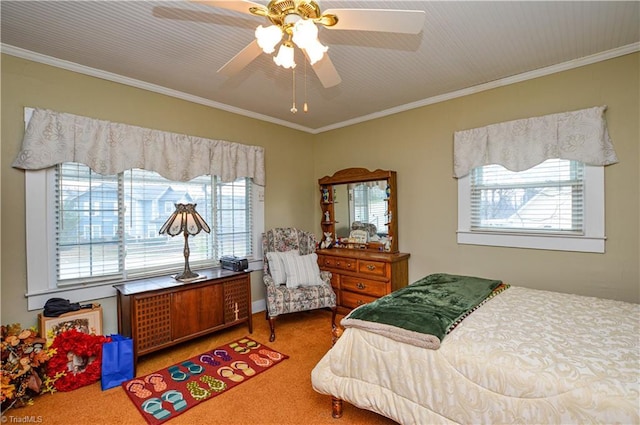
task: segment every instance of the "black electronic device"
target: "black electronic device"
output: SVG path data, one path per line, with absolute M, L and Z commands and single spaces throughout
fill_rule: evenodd
M 242 271 L 248 269 L 248 260 L 245 258 L 241 258 L 233 256 L 224 256 L 220 258 L 221 268 L 236 271 Z

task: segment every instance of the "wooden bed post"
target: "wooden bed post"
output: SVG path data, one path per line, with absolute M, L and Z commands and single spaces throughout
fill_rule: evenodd
M 343 411 L 343 402 L 342 400 L 332 396 L 332 417 L 336 419 L 338 419 L 342 417 Z
M 336 326 L 334 322 L 332 325 L 332 346 L 334 345 L 344 332 L 344 329 L 339 326 Z M 335 312 L 334 310 L 334 314 L 335 316 Z
M 336 397 L 332 396 L 332 417 L 336 419 L 342 418 L 343 413 L 343 401 Z M 342 335 L 345 330 L 339 326 L 336 326 L 334 321 L 333 323 L 332 330 L 332 347 Z M 335 320 L 336 309 L 333 309 L 333 317 Z

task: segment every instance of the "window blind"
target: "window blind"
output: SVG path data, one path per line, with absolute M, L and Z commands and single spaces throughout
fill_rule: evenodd
M 584 164 L 578 161 L 557 159 L 551 159 L 525 171 L 513 172 L 499 165 L 490 165 L 473 168 L 471 175 L 471 229 L 512 232 L 530 232 L 583 234 L 584 198 Z
M 220 255 L 252 256 L 253 251 L 252 239 L 251 184 L 250 178 L 242 178 L 230 183 L 223 183 L 217 177 L 201 176 L 186 182 L 169 181 L 155 172 L 138 169 L 128 170 L 113 176 L 104 176 L 94 172 L 86 165 L 75 163 L 65 163 L 56 167 L 56 265 L 58 285 L 71 285 L 96 281 L 125 280 L 177 271 L 184 266 L 184 238 L 182 234 L 175 237 L 159 234 L 159 230 L 174 210 L 176 203 L 195 203 L 197 211 L 212 228 L 211 235 L 204 232 L 189 237 L 189 262 L 192 268 L 217 265 Z
M 376 185 L 364 184 L 356 185 L 353 190 L 354 220 L 366 223 L 375 224 L 377 233 L 382 234 L 388 233 L 387 226 L 388 219 L 387 216 L 387 203 L 385 190 Z
M 252 232 L 252 197 L 250 180 L 245 178 L 230 183 L 218 182 L 216 186 L 217 195 L 215 199 L 214 207 L 216 219 L 215 223 L 218 254 L 216 258 L 229 255 L 244 257 L 250 256 L 253 251 Z
M 117 277 L 121 274 L 121 261 L 124 248 L 119 233 L 119 186 L 121 182 L 117 176 L 101 176 L 82 164 L 70 163 L 57 167 L 56 180 L 56 268 L 58 281 L 72 284 L 80 280 L 85 282 L 110 276 Z

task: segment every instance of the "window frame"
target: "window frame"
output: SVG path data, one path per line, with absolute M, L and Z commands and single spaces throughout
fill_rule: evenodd
M 458 218 L 457 243 L 462 244 L 533 249 L 599 253 L 605 253 L 605 201 L 604 166 L 594 166 L 585 164 L 584 175 L 584 215 L 583 219 L 584 235 L 547 234 L 512 231 L 471 230 L 471 179 L 470 174 L 458 179 Z
M 27 307 L 29 311 L 43 308 L 47 300 L 53 296 L 66 298 L 74 302 L 112 297 L 117 295 L 112 282 L 88 283 L 81 286 L 57 286 L 56 267 L 55 200 L 55 167 L 43 170 L 25 170 L 25 217 L 27 277 Z M 252 188 L 252 245 L 254 249 L 254 256 L 249 260 L 253 268 L 262 269 L 262 246 L 261 236 L 264 231 L 264 187 L 253 183 Z M 24 108 L 24 120 L 26 128 L 34 110 L 33 108 Z
M 29 311 L 43 308 L 46 301 L 53 296 L 69 299 L 73 302 L 78 302 L 111 297 L 117 295 L 113 286 L 114 282 L 87 283 L 80 286 L 57 286 L 56 269 L 55 200 L 55 167 L 44 170 L 25 170 L 25 202 L 27 269 L 27 291 L 28 307 Z M 261 236 L 264 231 L 264 187 L 253 183 L 251 192 L 252 196 L 252 219 L 254 256 L 250 258 L 251 268 L 260 269 L 262 262 Z

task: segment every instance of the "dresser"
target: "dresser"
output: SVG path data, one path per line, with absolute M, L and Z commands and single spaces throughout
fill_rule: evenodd
M 221 329 L 245 323 L 248 327 L 248 331 L 252 334 L 251 288 L 249 272 L 237 272 L 220 269 L 198 270 L 201 277 L 191 282 L 179 282 L 169 276 L 132 281 L 114 286 L 117 292 L 118 330 L 120 334 L 132 338 L 134 345 L 134 363 L 141 356 Z
M 334 249 L 317 250 L 319 269 L 328 271 L 332 273 L 331 284 L 337 296 L 338 313 L 346 314 L 354 308 L 374 300 L 408 284 L 408 260 L 411 254 L 398 252 L 394 253 L 334 248 Z

